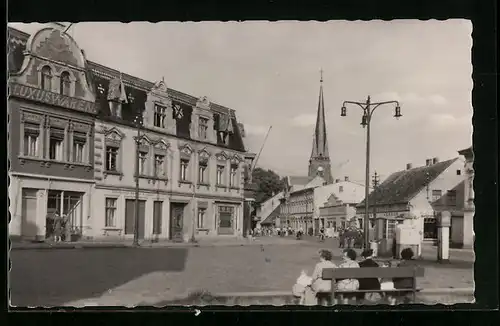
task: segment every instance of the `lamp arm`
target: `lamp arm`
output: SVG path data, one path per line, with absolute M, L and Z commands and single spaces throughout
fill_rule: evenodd
M 387 101 L 383 102 L 373 103 L 373 107 L 369 113 L 370 118 L 371 117 L 376 109 L 377 108 L 382 105 L 389 104 L 399 104 L 399 102 L 397 101 Z
M 366 109 L 363 105 L 364 103 L 349 101 L 344 101 L 343 104 L 344 108 L 346 104 L 353 104 L 358 105 L 364 112 Z

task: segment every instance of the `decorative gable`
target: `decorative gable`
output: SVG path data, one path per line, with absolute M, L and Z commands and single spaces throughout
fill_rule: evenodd
M 51 59 L 56 61 L 68 63 L 74 66 L 78 66 L 78 61 L 70 48 L 70 45 L 66 42 L 65 38 L 61 35 L 61 31 L 57 29 L 53 29 L 47 37 L 36 46 L 34 53 L 40 56 Z
M 190 159 L 192 154 L 194 151 L 192 147 L 188 144 L 186 142 L 186 144 L 179 146 L 180 154 L 181 158 L 188 159 Z
M 200 151 L 199 152 L 199 160 L 202 162 L 207 162 L 209 159 L 211 155 L 206 148 L 204 148 Z
M 125 134 L 117 128 L 113 127 L 109 129 L 106 129 L 103 131 L 104 133 L 106 143 L 109 143 L 114 144 L 119 146 L 122 141 L 125 137 Z
M 216 155 L 216 159 L 219 161 L 227 161 L 228 159 L 228 155 L 223 151 L 217 154 Z
M 234 155 L 231 159 L 231 164 L 238 165 L 243 161 L 242 157 L 241 157 L 238 155 Z
M 153 145 L 155 149 L 160 150 L 167 151 L 171 144 L 161 139 L 157 141 L 153 143 Z

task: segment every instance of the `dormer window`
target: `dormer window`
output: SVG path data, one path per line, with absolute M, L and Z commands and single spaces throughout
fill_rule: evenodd
M 52 80 L 52 74 L 51 69 L 49 66 L 45 66 L 42 68 L 41 75 L 41 85 L 42 89 L 47 91 L 51 91 L 52 85 L 51 86 Z
M 201 140 L 205 140 L 207 139 L 208 121 L 209 121 L 207 118 L 201 117 L 199 119 L 199 139 Z
M 68 96 L 70 96 L 70 92 L 71 82 L 69 73 L 65 71 L 66 72 L 61 73 L 60 80 L 60 94 Z
M 157 127 L 162 128 L 166 128 L 166 123 L 167 109 L 164 107 L 157 104 L 155 104 L 154 111 L 154 126 Z

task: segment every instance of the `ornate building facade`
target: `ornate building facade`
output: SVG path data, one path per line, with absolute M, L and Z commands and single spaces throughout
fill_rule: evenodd
M 235 111 L 211 102 L 205 97 L 196 97 L 168 88 L 164 80 L 153 83 L 87 60 L 72 38 L 58 29 L 45 28 L 31 36 L 9 28 L 11 43 L 9 63 L 11 73 L 9 107 L 9 147 L 11 187 L 9 188 L 11 220 L 9 230 L 11 236 L 46 238 L 50 234 L 49 213 L 70 216 L 72 232 L 88 238 L 127 239 L 133 237 L 135 226 L 135 188 L 137 177 L 139 181 L 139 238 L 146 240 L 173 239 L 183 241 L 193 238 L 217 236 L 239 236 L 243 234 L 244 169 L 248 157 L 243 142 L 242 125 L 237 123 Z M 24 56 L 19 56 L 19 48 L 26 51 Z

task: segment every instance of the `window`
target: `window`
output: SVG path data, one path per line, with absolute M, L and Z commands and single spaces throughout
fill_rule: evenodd
M 65 71 L 65 72 L 62 73 L 60 77 L 60 94 L 68 96 L 70 96 L 70 88 L 71 84 L 70 77 L 69 73 Z
M 206 176 L 207 170 L 207 163 L 205 162 L 200 162 L 199 164 L 199 168 L 198 181 L 200 184 L 204 184 L 208 181 Z
M 154 235 L 158 235 L 162 233 L 162 208 L 163 202 L 161 201 L 154 201 L 153 210 L 153 233 Z
M 165 165 L 165 156 L 163 155 L 155 155 L 155 176 L 157 177 L 161 177 L 165 176 L 164 163 Z
M 73 161 L 77 163 L 83 163 L 83 158 L 84 144 L 75 141 L 73 145 Z
M 50 67 L 46 66 L 45 65 L 42 69 L 42 73 L 41 84 L 42 89 L 47 91 L 51 91 L 52 85 L 51 86 L 52 80 L 52 75 Z
M 461 170 L 456 170 L 456 175 L 460 176 L 461 174 Z
M 440 200 L 440 199 L 442 196 L 442 191 L 440 190 L 432 190 L 432 202 L 436 202 L 436 201 Z
M 84 154 L 85 152 L 86 136 L 84 133 L 74 132 L 73 135 L 73 162 L 79 163 L 83 163 L 85 160 Z
M 64 132 L 62 129 L 58 129 L 54 128 L 50 130 L 49 149 L 49 159 L 52 160 L 56 160 L 60 161 L 64 160 L 63 150 Z
M 208 119 L 203 117 L 200 117 L 199 120 L 199 136 L 201 140 L 203 140 L 207 139 L 208 121 Z
M 216 179 L 217 185 L 223 185 L 224 183 L 224 177 L 223 179 L 224 171 L 225 169 L 223 165 L 217 165 Z
M 189 160 L 185 159 L 181 159 L 180 164 L 180 177 L 181 181 L 187 181 L 188 179 L 188 172 Z
M 205 226 L 205 222 L 206 208 L 200 208 L 198 209 L 197 224 L 197 228 L 199 229 L 203 229 Z
M 233 187 L 237 187 L 237 176 L 238 166 L 236 165 L 231 165 L 230 176 L 230 186 Z
M 24 155 L 34 157 L 38 155 L 38 134 L 32 133 L 28 133 L 25 129 L 24 142 Z
M 155 127 L 166 128 L 166 116 L 167 116 L 166 112 L 166 108 L 162 106 L 155 104 L 154 113 L 154 125 Z
M 117 165 L 118 153 L 119 149 L 116 147 L 111 146 L 107 146 L 106 149 L 106 171 L 112 171 L 117 172 Z
M 339 192 L 343 192 L 343 186 L 339 186 Z
M 106 202 L 105 211 L 106 215 L 105 216 L 105 227 L 115 227 L 116 225 L 116 219 L 115 221 L 117 203 L 117 199 L 113 198 L 106 198 Z
M 147 171 L 146 169 L 147 167 L 147 153 L 145 152 L 139 152 L 139 175 L 146 175 Z
M 456 206 L 457 199 L 457 195 L 455 190 L 449 190 L 447 193 L 447 205 L 454 206 Z

